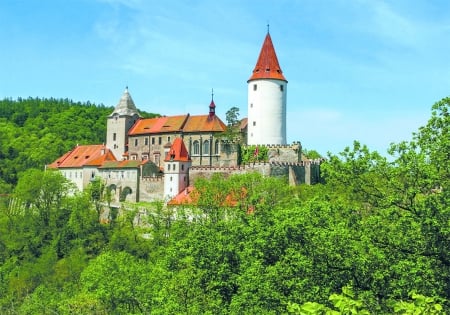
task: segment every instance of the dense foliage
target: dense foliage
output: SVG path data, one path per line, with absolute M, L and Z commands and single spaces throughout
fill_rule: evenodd
M 313 186 L 288 187 L 282 180 L 254 174 L 237 175 L 226 178 L 218 176 L 209 181 L 201 179 L 195 183 L 199 198 L 195 205 L 168 209 L 163 203 L 127 205 L 109 224 L 99 224 L 98 207 L 102 186 L 97 183 L 84 192 L 76 195 L 69 194 L 71 186 L 56 172 L 30 170 L 21 176 L 10 203 L 0 204 L 0 313 L 37 314 L 377 314 L 444 314 L 450 308 L 450 171 L 449 98 L 434 104 L 431 119 L 409 141 L 393 145 L 389 160 L 357 142 L 338 156 L 330 156 L 323 168 L 326 183 Z
M 66 99 L 51 99 L 29 98 L 16 100 L 6 99 L 0 101 L 0 194 L 8 193 L 17 182 L 19 173 L 31 168 L 44 169 L 45 165 L 50 163 L 63 154 L 71 149 L 77 144 L 100 144 L 105 142 L 106 132 L 106 120 L 114 108 L 85 103 L 76 102 Z M 150 117 L 155 114 L 142 113 L 144 117 Z

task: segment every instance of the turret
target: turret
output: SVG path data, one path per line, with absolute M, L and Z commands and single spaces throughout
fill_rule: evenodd
M 140 117 L 135 105 L 130 94 L 127 86 L 119 102 L 112 113 L 108 116 L 107 125 L 107 133 L 106 146 L 111 150 L 118 160 L 122 160 L 124 153 L 128 151 L 128 132 Z
M 269 31 L 268 31 L 261 49 L 260 54 L 252 74 L 248 81 L 248 123 L 247 144 L 252 145 L 279 144 L 286 145 L 286 109 L 287 81 L 284 76 L 278 61 Z
M 184 144 L 183 139 L 178 137 L 174 141 L 167 154 L 164 161 L 164 196 L 169 199 L 174 197 L 188 186 L 188 175 L 189 169 L 192 163 L 190 157 L 186 148 Z

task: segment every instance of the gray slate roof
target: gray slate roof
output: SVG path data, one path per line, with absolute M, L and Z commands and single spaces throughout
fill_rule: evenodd
M 119 102 L 116 106 L 113 112 L 110 116 L 113 116 L 114 114 L 129 116 L 137 115 L 140 116 L 135 105 L 133 100 L 130 94 L 129 93 L 128 88 L 127 86 Z

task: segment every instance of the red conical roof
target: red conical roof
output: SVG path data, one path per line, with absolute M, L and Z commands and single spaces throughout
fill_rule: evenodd
M 259 79 L 276 79 L 280 80 L 287 81 L 283 75 L 281 68 L 278 61 L 274 47 L 269 33 L 267 33 L 258 59 L 252 75 L 248 81 Z
M 183 138 L 176 137 L 169 151 L 166 156 L 165 161 L 190 161 L 190 158 L 187 150 L 182 139 Z

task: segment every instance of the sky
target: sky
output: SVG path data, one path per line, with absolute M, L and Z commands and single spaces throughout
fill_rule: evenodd
M 0 8 L 0 99 L 21 97 L 66 98 L 76 101 L 115 106 L 127 85 L 138 109 L 163 115 L 204 114 L 208 112 L 213 88 L 217 114 L 225 123 L 227 110 L 238 106 L 241 119 L 247 115 L 247 82 L 255 65 L 268 28 L 283 72 L 287 80 L 287 142 L 300 141 L 304 148 L 324 154 L 341 152 L 355 140 L 386 156 L 389 144 L 411 139 L 412 133 L 425 124 L 431 115 L 431 105 L 450 94 L 450 0 L 440 0 L 207 0 L 164 0 L 1 0 Z

